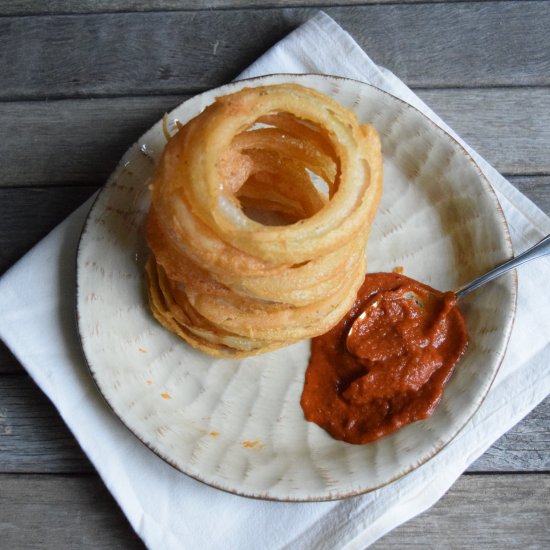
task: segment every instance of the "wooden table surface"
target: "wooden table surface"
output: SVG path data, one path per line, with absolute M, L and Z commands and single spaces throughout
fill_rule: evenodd
M 189 96 L 232 79 L 253 60 L 321 7 L 348 31 L 375 61 L 393 70 L 480 153 L 541 208 L 550 214 L 550 3 L 542 1 L 462 2 L 358 2 L 351 0 L 328 3 L 311 0 L 207 0 L 105 0 L 72 2 L 68 0 L 3 0 L 0 7 L 0 274 L 76 207 L 102 185 L 124 151 L 165 112 Z M 139 548 L 143 546 L 54 409 L 7 349 L 0 343 L 0 548 Z M 435 507 L 382 538 L 374 548 L 432 547 L 437 548 L 550 548 L 550 402 L 549 397 L 475 462 Z

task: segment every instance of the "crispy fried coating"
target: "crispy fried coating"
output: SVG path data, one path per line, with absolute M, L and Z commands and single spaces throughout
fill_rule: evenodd
M 244 89 L 219 98 L 168 140 L 153 181 L 152 202 L 147 222 L 147 238 L 152 254 L 146 267 L 151 310 L 159 322 L 193 346 L 209 354 L 221 357 L 242 357 L 258 354 L 321 334 L 333 327 L 352 305 L 365 273 L 365 246 L 382 191 L 382 157 L 379 136 L 371 125 L 359 123 L 354 113 L 323 94 L 293 83 Z

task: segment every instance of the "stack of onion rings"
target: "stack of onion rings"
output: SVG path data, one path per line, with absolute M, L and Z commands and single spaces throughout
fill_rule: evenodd
M 303 339 L 320 335 L 334 326 L 352 305 L 365 274 L 365 245 L 382 190 L 382 160 L 379 137 L 371 125 L 360 125 L 353 113 L 325 95 L 299 85 L 287 84 L 243 89 L 220 98 L 184 126 L 167 143 L 152 183 L 152 202 L 147 222 L 147 238 L 152 254 L 147 265 L 149 300 L 156 320 L 195 347 L 217 357 L 242 357 L 262 353 Z

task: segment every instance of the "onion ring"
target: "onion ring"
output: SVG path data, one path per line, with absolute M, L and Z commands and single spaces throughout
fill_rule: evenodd
M 152 254 L 147 266 L 149 298 L 153 313 L 159 322 L 198 349 L 220 357 L 242 357 L 263 352 L 324 333 L 335 325 L 352 305 L 365 272 L 365 246 L 382 191 L 382 154 L 377 131 L 368 124 L 361 125 L 351 111 L 319 92 L 293 83 L 244 89 L 219 98 L 169 139 L 152 182 L 152 202 L 147 222 L 147 238 Z

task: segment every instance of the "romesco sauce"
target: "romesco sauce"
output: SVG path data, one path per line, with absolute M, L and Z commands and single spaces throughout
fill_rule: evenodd
M 356 444 L 367 443 L 389 434 L 409 423 L 429 417 L 441 399 L 445 385 L 467 345 L 467 334 L 465 322 L 456 304 L 456 296 L 451 292 L 444 293 L 397 273 L 376 273 L 367 275 L 352 309 L 332 330 L 312 340 L 310 361 L 306 373 L 301 403 L 306 419 L 319 425 L 336 439 Z

